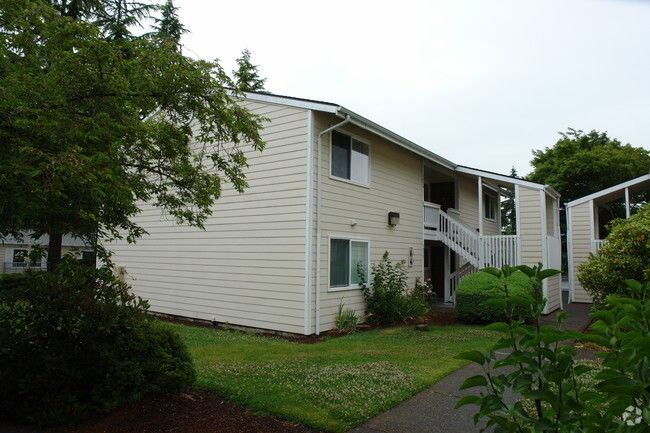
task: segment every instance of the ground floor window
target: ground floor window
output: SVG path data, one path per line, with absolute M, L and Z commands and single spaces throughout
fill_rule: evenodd
M 360 271 L 365 276 L 366 282 L 368 277 L 369 259 L 369 242 L 365 240 L 338 238 L 330 238 L 330 288 L 335 289 L 356 288 L 360 287 Z

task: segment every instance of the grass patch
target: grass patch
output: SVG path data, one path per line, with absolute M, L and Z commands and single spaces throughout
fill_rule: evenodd
M 213 392 L 256 409 L 259 413 L 276 415 L 306 425 L 335 432 L 345 432 L 424 389 L 467 362 L 452 358 L 460 352 L 471 350 L 485 350 L 497 341 L 498 334 L 471 326 L 430 327 L 428 332 L 415 331 L 413 326 L 389 328 L 355 334 L 310 345 L 294 343 L 283 340 L 217 330 L 172 324 L 162 324 L 173 328 L 188 345 L 198 373 L 196 387 Z

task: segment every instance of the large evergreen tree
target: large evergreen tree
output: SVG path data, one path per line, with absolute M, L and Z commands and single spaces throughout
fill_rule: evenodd
M 263 120 L 236 104 L 237 89 L 218 63 L 192 59 L 182 55 L 175 44 L 164 43 L 164 37 L 132 37 L 127 30 L 142 18 L 138 4 L 121 0 L 86 0 L 56 1 L 4 0 L 0 5 L 0 201 L 0 238 L 9 235 L 20 236 L 21 231 L 51 235 L 50 259 L 55 261 L 60 255 L 60 237 L 64 232 L 85 238 L 92 244 L 98 239 L 120 237 L 133 241 L 145 232 L 130 219 L 139 212 L 137 201 L 150 201 L 180 222 L 200 227 L 210 213 L 212 204 L 220 197 L 223 181 L 230 181 L 236 190 L 243 191 L 246 185 L 244 171 L 247 164 L 241 145 L 248 144 L 259 151 L 265 146 L 259 135 Z
M 264 88 L 266 78 L 260 78 L 258 68 L 258 66 L 251 63 L 250 58 L 251 54 L 248 49 L 244 49 L 240 58 L 236 59 L 238 69 L 232 71 L 236 81 L 237 88 L 243 91 L 254 91 L 263 93 L 267 93 Z
M 157 36 L 172 43 L 177 46 L 180 46 L 180 40 L 182 35 L 187 32 L 187 30 L 180 21 L 178 14 L 178 8 L 174 6 L 172 0 L 167 0 L 165 4 L 160 7 L 160 9 L 163 17 L 155 19 L 156 24 L 153 28 L 156 30 Z
M 517 222 L 515 197 L 512 191 L 510 191 L 505 199 L 501 201 L 501 229 L 503 234 L 509 235 L 516 234 L 516 230 Z M 514 166 L 511 169 L 509 176 L 513 178 L 520 178 Z

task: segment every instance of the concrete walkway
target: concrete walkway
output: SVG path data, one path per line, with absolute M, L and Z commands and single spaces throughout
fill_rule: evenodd
M 449 433 L 472 433 L 479 432 L 482 425 L 476 426 L 473 421 L 473 417 L 477 410 L 475 405 L 466 405 L 459 409 L 454 409 L 455 405 L 462 396 L 475 393 L 477 388 L 462 391 L 458 391 L 461 384 L 469 377 L 483 373 L 482 368 L 476 364 L 471 363 L 440 380 L 427 390 L 423 391 L 390 410 L 373 418 L 366 423 L 350 431 L 349 433 L 404 433 L 408 432 Z M 570 316 L 561 328 L 584 331 L 591 322 L 589 315 L 591 304 L 564 304 L 565 310 Z M 557 325 L 554 313 L 543 318 L 544 325 Z

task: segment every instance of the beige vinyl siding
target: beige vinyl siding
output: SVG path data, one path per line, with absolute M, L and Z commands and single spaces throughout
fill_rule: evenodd
M 555 228 L 557 224 L 557 217 L 556 212 L 557 206 L 553 206 L 556 200 L 547 194 L 545 198 L 546 202 L 546 233 L 550 236 L 555 236 Z M 559 236 L 559 232 L 557 235 Z
M 479 229 L 479 211 L 478 188 L 478 182 L 474 179 L 458 177 L 458 187 L 459 203 L 458 208 L 460 212 L 460 218 L 465 224 L 474 229 Z M 483 218 L 483 235 L 496 235 L 500 234 L 500 228 L 498 224 L 498 218 L 494 220 Z M 496 194 L 491 190 L 483 187 L 483 194 L 490 192 Z M 498 205 L 497 212 L 499 212 Z
M 546 235 L 553 239 L 546 247 L 553 250 L 546 251 L 549 259 L 545 265 L 547 268 L 551 267 L 561 271 L 561 261 L 562 251 L 560 237 L 560 232 L 558 224 L 557 215 L 558 204 L 556 199 L 545 193 L 545 205 Z M 551 312 L 560 308 L 561 284 L 561 275 L 550 277 L 545 282 L 547 290 L 547 302 L 546 311 Z
M 572 235 L 569 241 L 572 254 L 572 261 L 569 265 L 572 271 L 571 276 L 572 278 L 570 282 L 573 288 L 573 301 L 581 303 L 591 303 L 592 299 L 581 285 L 577 278 L 579 265 L 587 260 L 592 251 L 592 226 L 590 209 L 592 205 L 591 201 L 571 207 L 571 229 Z
M 561 282 L 561 275 L 558 275 L 547 278 L 545 281 L 547 292 L 547 300 L 546 311 L 549 313 L 554 311 L 560 308 Z
M 365 239 L 370 242 L 370 263 L 380 262 L 384 252 L 388 251 L 392 261 L 406 260 L 408 265 L 409 248 L 413 248 L 414 264 L 407 267 L 409 285 L 413 287 L 416 277 L 422 277 L 423 259 L 422 161 L 420 157 L 355 126 L 345 125 L 340 131 L 368 143 L 370 159 L 370 187 L 355 185 L 330 176 L 330 133 L 324 136 L 322 142 L 322 165 L 323 172 L 321 224 L 322 228 L 321 249 L 321 330 L 332 329 L 339 303 L 344 301 L 347 308 L 355 308 L 362 315 L 366 306 L 360 289 L 338 291 L 329 290 L 329 236 L 338 236 Z M 321 131 L 341 121 L 333 116 L 317 115 L 315 121 L 316 132 Z M 391 210 L 400 214 L 400 223 L 392 229 L 387 223 L 388 214 Z M 356 221 L 357 225 L 351 226 L 352 220 Z
M 126 266 L 127 282 L 133 286 L 135 293 L 151 303 L 151 311 L 244 326 L 296 333 L 302 333 L 304 329 L 305 232 L 307 152 L 307 110 L 260 102 L 244 102 L 247 109 L 271 119 L 261 134 L 267 148 L 261 153 L 252 150 L 248 145 L 243 145 L 250 167 L 245 170 L 249 187 L 240 195 L 228 184 L 224 184 L 223 195 L 213 207 L 213 214 L 205 224 L 205 231 L 185 226 L 180 226 L 162 216 L 160 210 L 143 204 L 141 214 L 133 219 L 150 233 L 133 245 L 118 242 L 112 246 L 115 264 Z
M 498 224 L 498 220 L 492 220 L 484 219 L 483 226 L 483 235 L 491 236 L 500 235 L 501 233 L 500 228 Z M 500 212 L 499 208 L 496 212 Z
M 521 263 L 525 265 L 533 266 L 543 261 L 542 228 L 542 211 L 540 201 L 540 191 L 537 189 L 529 188 L 525 186 L 519 185 L 518 189 L 519 211 L 519 230 Z
M 478 185 L 475 180 L 463 177 L 458 177 L 458 209 L 460 212 L 460 218 L 464 223 L 473 229 L 479 229 L 478 192 Z

